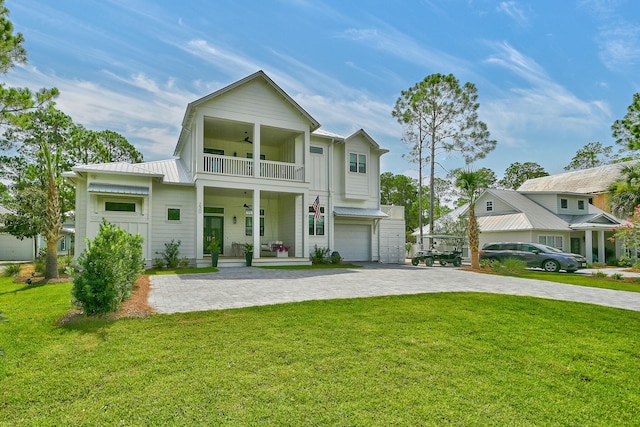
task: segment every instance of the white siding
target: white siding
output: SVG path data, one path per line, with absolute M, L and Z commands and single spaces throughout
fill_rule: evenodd
M 0 261 L 29 261 L 34 259 L 34 239 L 30 238 L 26 238 L 22 240 L 19 239 L 14 236 L 7 233 L 0 233 Z
M 181 242 L 180 249 L 180 257 L 186 257 L 190 259 L 195 259 L 196 255 L 195 239 L 201 234 L 195 232 L 196 213 L 195 208 L 195 188 L 191 187 L 163 185 L 155 182 L 153 188 L 153 206 L 151 210 L 153 230 L 150 236 L 151 259 L 157 257 L 165 250 L 164 244 L 173 240 Z M 167 220 L 167 211 L 170 207 L 180 209 L 180 221 Z
M 372 176 L 379 180 L 379 174 L 375 175 L 377 167 L 373 167 L 377 160 L 372 159 L 372 156 L 369 143 L 360 139 L 352 140 L 346 145 L 344 156 L 345 190 L 345 198 L 362 199 L 369 199 L 371 196 L 371 185 Z M 366 173 L 350 172 L 350 154 L 366 155 Z

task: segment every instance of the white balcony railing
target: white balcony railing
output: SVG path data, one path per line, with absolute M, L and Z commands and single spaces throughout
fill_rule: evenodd
M 204 172 L 223 175 L 253 177 L 253 170 L 254 160 L 245 158 L 210 154 L 204 154 Z M 304 181 L 304 166 L 291 163 L 262 160 L 260 162 L 260 178 L 274 179 L 292 181 Z

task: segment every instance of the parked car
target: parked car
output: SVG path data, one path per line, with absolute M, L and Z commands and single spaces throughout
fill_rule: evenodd
M 479 260 L 497 261 L 502 262 L 508 258 L 512 258 L 526 262 L 528 267 L 541 268 L 549 272 L 556 272 L 560 270 L 564 270 L 568 272 L 574 272 L 579 269 L 587 267 L 586 258 L 582 255 L 570 253 L 566 253 L 556 248 L 541 244 L 535 243 L 509 242 L 486 243 L 479 253 Z

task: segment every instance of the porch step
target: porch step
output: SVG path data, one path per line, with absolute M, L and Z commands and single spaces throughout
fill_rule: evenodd
M 311 261 L 307 258 L 287 257 L 262 257 L 258 259 L 253 259 L 252 266 L 260 267 L 265 266 L 284 266 L 307 265 L 311 265 Z M 237 267 L 242 267 L 246 266 L 246 262 L 244 258 L 230 257 L 219 257 L 218 262 L 218 268 Z M 197 260 L 196 265 L 198 268 L 202 268 L 211 266 L 211 259 L 209 257 Z

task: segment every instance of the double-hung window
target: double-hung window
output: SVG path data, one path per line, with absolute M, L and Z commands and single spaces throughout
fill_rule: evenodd
M 310 206 L 309 209 L 308 222 L 309 220 L 309 236 L 323 236 L 325 233 L 325 208 L 321 206 L 320 208 L 319 206 L 320 214 L 317 219 L 313 206 Z
M 366 173 L 366 154 L 350 153 L 349 156 L 349 171 L 357 173 Z

